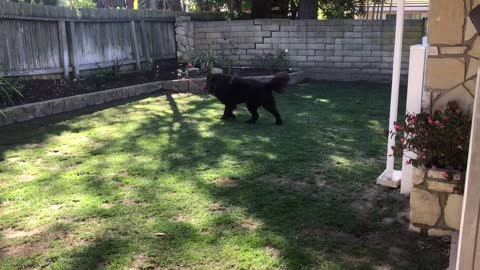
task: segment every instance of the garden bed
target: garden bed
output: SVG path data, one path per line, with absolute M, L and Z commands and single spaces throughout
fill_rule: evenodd
M 17 122 L 22 122 L 41 117 L 72 111 L 90 106 L 97 105 L 117 100 L 128 98 L 145 94 L 149 94 L 159 90 L 171 90 L 174 92 L 195 92 L 202 91 L 205 83 L 205 77 L 201 78 L 160 81 L 128 86 L 106 90 L 58 98 L 32 103 L 11 107 L 2 110 L 0 117 L 0 126 L 11 124 Z M 305 79 L 305 72 L 297 71 L 290 74 L 290 84 L 295 84 Z M 262 76 L 248 77 L 261 81 L 267 81 L 272 79 L 273 75 L 268 76 Z
M 163 63 L 157 69 L 153 71 L 137 72 L 132 72 L 116 74 L 108 70 L 102 70 L 98 72 L 77 80 L 49 79 L 43 79 L 21 80 L 15 82 L 24 97 L 18 96 L 13 97 L 10 104 L 0 104 L 0 108 L 4 108 L 50 100 L 78 95 L 98 92 L 113 89 L 129 86 L 137 85 L 160 81 L 173 80 L 178 79 L 177 68 L 176 64 L 172 63 Z M 280 70 L 268 70 L 252 68 L 235 68 L 230 72 L 236 76 L 246 77 L 255 76 L 269 76 L 281 71 L 288 71 L 286 69 Z M 197 79 L 205 78 L 206 74 L 200 73 L 189 77 Z M 291 73 L 295 73 L 295 71 L 289 71 Z
M 111 68 L 103 68 L 91 73 L 80 79 L 76 80 L 50 79 L 14 80 L 13 84 L 17 86 L 18 90 L 22 93 L 23 97 L 18 96 L 12 97 L 12 103 L 8 104 L 0 104 L 0 108 L 32 103 L 72 96 L 97 92 L 112 89 L 158 81 L 171 80 L 177 79 L 176 67 L 177 67 L 176 61 L 162 61 L 161 63 L 157 63 L 155 68 L 151 71 L 131 72 L 125 72 L 121 73 L 114 71 L 115 67 Z

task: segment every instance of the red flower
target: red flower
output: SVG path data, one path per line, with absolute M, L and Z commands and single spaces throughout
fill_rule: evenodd
M 450 177 L 449 173 L 445 172 L 443 172 L 442 175 L 443 177 L 448 179 Z
M 460 169 L 465 168 L 466 164 L 464 164 L 467 159 L 467 151 L 471 122 L 468 117 L 463 115 L 459 106 L 455 103 L 451 101 L 446 107 L 438 109 L 433 113 L 425 111 L 415 114 L 406 114 L 405 122 L 397 121 L 393 123 L 390 133 L 398 136 L 393 153 L 401 158 L 406 150 L 417 154 L 417 157 L 410 161 L 404 160 L 408 164 L 413 164 L 416 166 L 422 166 L 429 167 L 433 164 L 440 168 Z M 447 178 L 452 179 L 451 171 Z
M 458 187 L 454 186 L 456 187 L 453 187 L 453 191 L 452 189 L 453 193 L 458 193 Z

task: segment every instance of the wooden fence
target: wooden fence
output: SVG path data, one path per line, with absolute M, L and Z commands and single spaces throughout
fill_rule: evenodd
M 175 27 L 175 14 L 146 10 L 86 9 L 75 10 L 71 8 L 12 3 L 0 0 L 0 76 L 24 76 L 54 74 L 62 74 L 67 79 L 71 72 L 75 77 L 79 77 L 80 71 L 118 65 L 135 64 L 136 69 L 140 69 L 142 61 L 153 60 L 176 59 Z

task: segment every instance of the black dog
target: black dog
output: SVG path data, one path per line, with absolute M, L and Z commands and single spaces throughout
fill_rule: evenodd
M 235 118 L 233 111 L 237 108 L 237 104 L 246 103 L 248 109 L 252 116 L 247 122 L 253 124 L 259 119 L 258 108 L 261 106 L 274 115 L 276 121 L 275 125 L 282 125 L 283 122 L 277 109 L 274 97 L 272 91 L 280 93 L 284 92 L 288 84 L 289 76 L 287 72 L 281 72 L 276 74 L 270 82 L 265 83 L 250 79 L 236 77 L 220 74 L 209 74 L 205 88 L 209 93 L 217 97 L 225 106 L 224 114 L 220 119 L 226 119 Z

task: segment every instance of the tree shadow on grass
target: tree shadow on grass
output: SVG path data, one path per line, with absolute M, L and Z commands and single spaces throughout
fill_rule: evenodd
M 370 189 L 374 179 L 381 170 L 384 140 L 376 135 L 376 129 L 385 126 L 387 96 L 382 88 L 373 90 L 368 95 L 342 88 L 333 93 L 329 86 L 321 87 L 317 85 L 310 88 L 297 89 L 279 99 L 280 106 L 286 121 L 286 127 L 272 126 L 273 120 L 264 112 L 258 126 L 246 125 L 240 121 L 225 122 L 211 120 L 211 112 L 221 108 L 213 99 L 188 99 L 166 95 L 167 112 L 148 109 L 152 101 L 112 109 L 121 117 L 112 119 L 97 117 L 96 123 L 89 123 L 84 130 L 92 129 L 97 125 L 113 126 L 122 132 L 90 149 L 81 169 L 94 172 L 94 176 L 80 176 L 78 192 L 99 200 L 106 199 L 133 198 L 136 203 L 128 205 L 118 205 L 106 210 L 97 208 L 77 209 L 71 216 L 114 218 L 121 215 L 132 216 L 130 210 L 140 213 L 132 224 L 138 224 L 138 236 L 133 228 L 124 228 L 113 238 L 102 238 L 69 255 L 76 259 L 69 265 L 73 269 L 105 263 L 122 265 L 121 256 L 131 259 L 134 252 L 147 252 L 154 264 L 169 267 L 181 264 L 189 268 L 200 268 L 206 264 L 228 267 L 227 263 L 236 262 L 247 268 L 260 265 L 254 259 L 251 263 L 243 261 L 242 252 L 225 253 L 229 248 L 267 253 L 280 262 L 273 268 L 301 269 L 322 267 L 326 269 L 368 269 L 378 265 L 403 266 L 392 260 L 386 243 L 368 244 L 365 238 L 382 229 L 374 212 L 370 223 L 359 219 L 351 205 L 363 191 Z M 186 209 L 193 208 L 203 211 L 209 207 L 208 216 L 204 222 L 196 223 L 177 215 Z M 400 243 L 408 251 L 400 255 L 409 263 L 406 267 L 410 269 L 421 269 L 423 261 L 417 259 L 416 248 Z M 135 126 L 122 126 L 132 109 L 146 116 L 136 120 Z M 59 135 L 62 128 L 69 129 L 76 123 L 62 123 L 38 132 L 48 134 L 52 128 Z M 222 177 L 232 178 L 233 186 L 220 186 L 214 181 Z M 151 239 L 146 236 L 156 231 L 166 233 L 167 239 Z M 60 178 L 68 172 L 60 171 L 56 174 L 51 174 L 43 180 Z M 245 216 L 259 221 L 260 225 L 246 225 Z M 444 261 L 426 258 L 431 266 L 443 265 Z M 246 111 L 239 111 L 239 119 L 247 118 Z M 101 177 L 121 171 L 123 175 L 111 177 Z M 48 196 L 62 196 L 61 188 L 56 188 L 56 193 Z M 151 224 L 143 226 L 141 222 L 152 218 Z M 406 231 L 402 230 L 394 232 L 401 238 Z M 375 159 L 366 167 L 367 158 Z M 408 236 L 413 242 L 416 237 Z M 227 261 L 227 256 L 235 257 Z
M 161 96 L 173 92 L 165 89 L 161 89 L 149 94 L 144 94 L 126 99 L 118 100 L 98 105 L 88 107 L 73 111 L 36 119 L 29 121 L 17 123 L 10 125 L 1 127 L 0 138 L 0 161 L 5 160 L 4 152 L 11 149 L 27 144 L 41 144 L 51 136 L 55 136 L 67 131 L 74 132 L 80 132 L 84 130 L 92 129 L 92 125 L 84 124 L 80 125 L 72 125 L 71 119 L 77 119 L 73 122 L 77 122 L 78 118 L 87 117 L 93 113 L 108 109 L 113 109 L 118 106 L 127 104 L 145 99 L 145 98 Z M 18 130 L 26 131 L 24 132 L 18 132 Z M 103 120 L 108 121 L 108 119 Z

